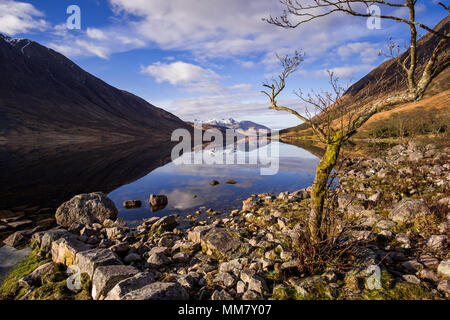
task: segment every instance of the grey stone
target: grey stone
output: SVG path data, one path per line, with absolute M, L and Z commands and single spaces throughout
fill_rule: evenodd
M 57 210 L 55 216 L 57 224 L 67 228 L 75 224 L 79 224 L 83 226 L 95 223 L 102 223 L 107 219 L 115 220 L 117 217 L 118 211 L 114 204 L 114 202 L 101 192 L 77 195 L 70 200 L 62 204 Z
M 167 257 L 167 256 L 162 253 L 154 253 L 150 255 L 147 261 L 150 264 L 157 267 L 160 267 L 168 264 L 170 261 Z
M 174 254 L 172 258 L 174 262 L 178 263 L 182 263 L 190 261 L 189 260 L 189 254 L 182 252 L 178 252 L 180 253 Z
M 151 284 L 130 292 L 124 296 L 122 300 L 185 300 L 189 299 L 189 296 L 185 289 L 181 285 L 177 283 L 165 282 L 167 283 L 160 282 L 156 282 Z
M 420 285 L 420 281 L 416 276 L 408 274 L 404 275 L 402 275 L 402 277 L 406 282 L 418 285 Z
M 154 282 L 155 280 L 154 275 L 150 273 L 146 272 L 141 272 L 129 278 L 123 280 L 117 283 L 113 288 L 106 296 L 105 300 L 122 300 L 127 293 L 140 289 Z
M 97 267 L 101 266 L 112 265 L 121 265 L 121 262 L 115 253 L 108 249 L 100 248 L 96 248 L 94 249 L 81 252 L 76 255 L 76 263 L 80 269 L 80 273 L 87 273 L 92 280 L 92 278 Z
M 414 222 L 415 219 L 420 216 L 424 216 L 430 214 L 430 210 L 424 202 L 423 200 L 419 199 L 415 199 L 405 198 L 396 205 L 394 207 L 390 213 L 389 216 L 390 219 L 400 224 L 406 224 Z
M 156 222 L 152 224 L 151 229 L 153 232 L 157 230 L 164 231 L 170 231 L 177 227 L 178 223 L 176 220 L 176 215 L 170 215 L 164 217 L 160 219 Z
M 250 290 L 249 290 L 245 292 L 242 297 L 243 300 L 262 300 L 263 298 L 263 297 L 260 293 Z
M 139 272 L 137 269 L 131 266 L 117 265 L 110 265 L 108 266 L 101 266 L 97 267 L 94 273 L 92 280 L 92 298 L 96 300 L 104 298 L 114 286 L 123 280 L 134 276 Z
M 140 261 L 141 259 L 141 258 L 138 254 L 134 253 L 131 253 L 126 256 L 125 257 L 123 260 L 126 264 L 131 264 L 129 263 Z
M 233 300 L 233 298 L 227 291 L 223 290 L 215 290 L 212 295 L 211 298 L 211 300 Z
M 235 251 L 236 249 L 240 247 L 241 243 L 236 234 L 235 236 L 231 235 L 231 231 L 228 231 L 224 229 L 220 229 L 209 232 L 207 236 L 206 241 L 206 246 L 207 248 L 220 253 L 220 254 L 224 254 Z
M 431 235 L 427 242 L 427 246 L 431 249 L 435 251 L 441 251 L 447 248 L 447 244 L 448 238 L 446 235 Z
M 41 283 L 41 278 L 45 275 L 56 270 L 55 265 L 51 262 L 49 262 L 36 268 L 33 272 L 23 277 L 19 280 L 19 285 L 22 287 L 27 288 L 35 286 L 39 286 Z
M 216 274 L 214 280 L 215 283 L 219 283 L 223 284 L 226 288 L 229 288 L 235 285 L 236 280 L 231 274 L 223 272 L 220 272 Z
M 446 260 L 441 261 L 439 265 L 437 270 L 439 275 L 440 275 L 446 278 L 450 279 L 450 259 L 446 259 Z
M 442 292 L 447 293 L 445 294 L 450 294 L 450 280 L 444 280 L 440 282 L 439 283 L 437 289 Z
M 91 249 L 91 247 L 76 239 L 71 237 L 66 238 L 61 238 L 53 242 L 52 241 L 52 246 L 51 253 L 53 262 L 63 264 L 67 266 L 76 265 L 76 255 L 81 252 Z

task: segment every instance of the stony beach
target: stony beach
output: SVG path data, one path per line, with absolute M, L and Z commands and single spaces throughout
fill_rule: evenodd
M 407 145 L 398 145 L 371 159 L 363 158 L 344 159 L 336 172 L 339 184 L 330 194 L 328 206 L 340 224 L 334 227 L 339 231 L 335 244 L 352 252 L 346 259 L 331 259 L 325 264 L 315 266 L 313 270 L 300 267 L 305 265 L 305 247 L 300 235 L 305 227 L 309 211 L 309 188 L 290 193 L 254 195 L 243 202 L 242 207 L 230 212 L 216 212 L 213 208 L 183 217 L 176 215 L 147 219 L 133 229 L 119 218 L 113 202 L 101 193 L 78 195 L 58 208 L 55 217 L 58 226 L 50 229 L 45 225 L 15 232 L 4 240 L 4 244 L 13 247 L 29 246 L 34 250 L 5 280 L 0 290 L 1 298 L 30 300 L 41 299 L 148 300 L 152 299 L 237 300 L 286 299 L 448 299 L 450 295 L 449 213 L 450 205 L 450 148 L 439 150 L 433 145 L 423 145 L 411 142 Z M 379 269 L 378 279 L 380 286 L 374 289 L 369 281 Z

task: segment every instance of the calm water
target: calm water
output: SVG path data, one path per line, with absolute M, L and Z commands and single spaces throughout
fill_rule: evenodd
M 276 194 L 283 191 L 294 191 L 312 184 L 315 168 L 318 162 L 318 158 L 305 150 L 298 147 L 278 142 L 280 156 L 279 171 L 276 175 L 260 175 L 260 168 L 265 166 L 244 164 L 240 165 L 203 165 L 183 164 L 179 161 L 171 162 L 151 172 L 144 177 L 132 183 L 119 187 L 108 195 L 114 201 L 119 209 L 120 216 L 128 220 L 138 220 L 152 216 L 161 216 L 171 213 L 192 214 L 199 209 L 212 208 L 220 212 L 229 209 L 241 208 L 243 201 L 253 194 L 267 192 Z M 164 194 L 169 198 L 169 204 L 165 209 L 155 213 L 151 212 L 148 199 L 150 194 Z M 139 209 L 125 210 L 121 204 L 126 200 L 141 200 L 144 205 Z M 217 180 L 221 184 L 214 186 L 208 184 L 212 180 Z M 235 185 L 225 184 L 231 179 L 237 181 Z M 237 151 L 238 157 L 249 154 Z
M 130 222 L 153 216 L 162 216 L 169 213 L 192 214 L 201 207 L 212 208 L 219 211 L 241 208 L 242 201 L 253 194 L 266 192 L 277 193 L 284 191 L 293 191 L 311 185 L 318 158 L 300 147 L 279 143 L 280 160 L 279 171 L 276 175 L 261 176 L 259 166 L 251 165 L 188 165 L 171 162 L 170 154 L 173 146 L 165 142 L 158 144 L 139 141 L 129 143 L 120 143 L 104 145 L 95 145 L 87 144 L 55 146 L 32 146 L 24 147 L 0 146 L 0 210 L 24 211 L 19 207 L 26 207 L 35 212 L 40 208 L 56 208 L 62 203 L 77 194 L 99 191 L 105 192 L 115 203 L 122 217 Z M 165 209 L 155 213 L 151 212 L 148 202 L 150 194 L 163 194 L 168 196 L 169 204 Z M 140 209 L 126 210 L 121 204 L 126 200 L 141 200 L 143 205 Z M 221 183 L 213 187 L 208 183 L 214 179 Z M 229 185 L 224 182 L 231 179 L 236 180 L 237 184 Z

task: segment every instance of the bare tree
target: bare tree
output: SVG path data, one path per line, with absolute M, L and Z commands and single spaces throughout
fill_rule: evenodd
M 342 13 L 354 16 L 365 17 L 371 17 L 368 8 L 374 4 L 387 7 L 402 8 L 407 8 L 409 12 L 409 19 L 391 15 L 379 15 L 383 19 L 388 19 L 407 24 L 410 30 L 410 39 L 406 58 L 399 62 L 406 75 L 408 89 L 382 97 L 377 97 L 369 101 L 362 99 L 363 104 L 353 109 L 353 113 L 349 114 L 342 91 L 333 74 L 329 74 L 333 93 L 329 94 L 310 95 L 306 98 L 299 95 L 303 102 L 313 106 L 320 111 L 319 115 L 313 118 L 299 113 L 291 108 L 278 105 L 277 97 L 284 90 L 287 77 L 295 71 L 303 60 L 303 55 L 296 52 L 293 57 L 286 56 L 280 59 L 283 69 L 281 75 L 270 83 L 264 83 L 264 87 L 270 90 L 262 92 L 267 95 L 272 109 L 289 112 L 308 124 L 320 140 L 326 144 L 326 150 L 317 168 L 312 190 L 311 211 L 309 221 L 309 229 L 312 237 L 318 242 L 321 237 L 320 231 L 324 212 L 324 204 L 327 188 L 327 183 L 338 158 L 343 144 L 366 122 L 375 114 L 391 106 L 414 101 L 421 99 L 432 80 L 450 65 L 450 59 L 439 59 L 439 55 L 443 48 L 448 45 L 449 37 L 449 31 L 441 32 L 416 21 L 416 7 L 417 0 L 405 0 L 397 3 L 380 0 L 314 0 L 310 1 L 294 0 L 279 0 L 286 8 L 283 15 L 275 18 L 271 17 L 265 20 L 270 23 L 285 28 L 296 28 L 307 22 L 335 13 Z M 417 26 L 441 38 L 425 64 L 422 74 L 418 77 L 417 72 L 418 67 L 417 44 L 418 39 Z M 300 17 L 301 21 L 293 23 L 289 20 L 289 15 Z M 377 81 L 372 85 L 380 85 L 381 81 Z M 448 11 L 448 6 L 440 5 Z

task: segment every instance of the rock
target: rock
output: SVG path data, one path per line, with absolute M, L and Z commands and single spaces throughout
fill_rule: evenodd
M 27 237 L 27 233 L 23 231 L 18 231 L 8 236 L 4 241 L 3 239 L 3 243 L 15 248 L 16 247 L 23 245 L 30 241 L 30 237 L 28 235 Z
M 105 228 L 107 239 L 112 240 L 116 240 L 124 238 L 126 235 L 126 231 L 121 228 L 117 227 L 108 227 L 110 228 Z
M 415 199 L 405 198 L 396 205 L 394 207 L 390 213 L 389 216 L 390 219 L 400 224 L 408 224 L 414 222 L 415 219 L 420 216 L 424 216 L 430 214 L 430 210 L 424 202 L 423 200 L 419 199 Z
M 140 272 L 132 277 L 128 278 L 117 283 L 106 296 L 105 300 L 120 300 L 124 299 L 125 295 L 131 292 L 142 288 L 154 282 L 155 280 L 153 274 L 146 272 Z
M 40 250 L 46 253 L 51 251 L 53 242 L 61 238 L 74 238 L 73 234 L 70 233 L 65 230 L 56 228 L 45 232 L 42 236 L 40 246 Z
M 375 193 L 368 198 L 368 200 L 374 202 L 372 203 L 378 204 L 383 198 L 383 193 L 381 192 L 377 192 Z
M 108 249 L 96 248 L 95 249 L 79 252 L 76 256 L 76 263 L 80 269 L 80 273 L 87 273 L 91 280 L 97 267 L 101 266 L 112 265 L 122 265 L 122 263 L 117 256 L 117 255 Z
M 125 295 L 122 300 L 185 300 L 189 299 L 189 296 L 185 289 L 178 283 L 168 282 L 165 283 L 161 282 L 156 282 L 151 284 L 130 292 Z
M 178 226 L 178 222 L 176 220 L 176 215 L 170 215 L 164 217 L 160 219 L 152 225 L 151 230 L 153 232 L 157 230 L 164 231 L 171 231 Z
M 450 259 L 446 259 L 446 260 L 441 261 L 439 265 L 437 270 L 439 275 L 440 275 L 443 277 L 450 279 Z
M 242 281 L 238 281 L 237 285 L 236 286 L 236 292 L 239 294 L 243 294 L 245 292 L 246 288 L 246 284 Z
M 241 263 L 239 259 L 235 259 L 230 261 L 221 263 L 219 267 L 219 272 L 225 273 L 229 273 L 233 272 L 234 273 L 235 271 L 239 272 L 243 269 L 243 265 Z
M 220 182 L 216 180 L 212 180 L 212 182 L 211 180 L 209 184 L 212 186 L 215 186 L 219 184 L 220 184 Z
M 159 195 L 152 194 L 150 197 L 149 201 L 151 206 L 154 207 L 164 207 L 168 205 L 168 200 L 167 196 L 163 195 Z
M 77 195 L 70 200 L 62 204 L 57 210 L 55 215 L 57 224 L 66 228 L 70 227 L 74 224 L 79 224 L 83 226 L 95 223 L 102 223 L 107 219 L 116 220 L 118 212 L 113 201 L 109 199 L 106 195 L 100 192 L 94 193 Z
M 412 153 L 409 156 L 409 160 L 412 161 L 418 161 L 424 158 L 424 157 L 423 153 L 419 151 L 416 151 Z
M 178 252 L 180 253 L 174 254 L 172 258 L 174 262 L 179 263 L 184 263 L 189 261 L 189 254 L 182 252 Z
M 428 239 L 427 244 L 427 246 L 434 251 L 441 251 L 447 248 L 447 243 L 448 239 L 446 235 L 433 235 Z
M 216 290 L 212 293 L 211 300 L 233 300 L 233 298 L 227 291 L 223 290 L 220 291 Z
M 200 244 L 201 243 L 206 239 L 206 235 L 210 232 L 213 227 L 211 226 L 200 226 L 196 227 L 192 230 L 188 232 L 188 240 L 192 241 L 192 242 Z
M 266 283 L 265 280 L 260 277 L 255 275 L 255 276 L 250 277 L 250 278 L 248 281 L 248 290 L 251 290 L 262 294 L 265 292 L 269 291 Z
M 424 269 L 419 272 L 419 276 L 421 279 L 430 281 L 434 282 L 438 282 L 438 278 L 435 272 L 431 270 L 427 269 Z
M 160 267 L 168 264 L 171 261 L 162 253 L 154 253 L 150 255 L 147 261 L 150 264 L 156 267 Z
M 131 266 L 117 265 L 110 265 L 108 266 L 101 266 L 97 267 L 94 273 L 92 280 L 92 298 L 96 300 L 104 298 L 109 292 L 113 288 L 121 281 L 128 278 L 132 277 L 139 273 L 137 269 Z
M 442 292 L 447 293 L 445 294 L 450 294 L 450 280 L 444 280 L 440 282 L 439 283 L 437 289 Z
M 310 197 L 310 192 L 309 192 L 305 189 L 301 189 L 296 191 L 290 194 L 292 195 L 292 196 L 300 200 L 309 199 Z
M 408 274 L 404 275 L 402 275 L 402 277 L 406 282 L 418 285 L 420 285 L 421 282 L 420 281 L 416 276 Z
M 241 242 L 236 235 L 232 235 L 231 231 L 228 231 L 224 229 L 214 229 L 207 235 L 206 242 L 206 247 L 221 254 L 226 254 L 235 250 L 241 246 Z
M 141 258 L 138 254 L 134 253 L 131 253 L 126 256 L 125 257 L 123 260 L 126 264 L 130 264 L 134 262 L 137 262 L 141 260 Z
M 17 228 L 25 228 L 30 226 L 34 223 L 30 220 L 22 220 L 18 221 L 10 222 L 7 224 L 10 228 L 16 229 Z
M 116 244 L 110 247 L 109 249 L 113 252 L 121 256 L 125 255 L 129 250 L 130 248 L 129 244 L 125 242 L 117 244 Z
M 139 200 L 128 200 L 123 202 L 123 207 L 127 209 L 133 209 L 140 208 L 142 206 L 142 202 Z
M 260 293 L 250 290 L 249 290 L 245 292 L 242 297 L 243 300 L 262 300 L 263 298 L 263 297 Z
M 169 248 L 165 247 L 153 247 L 149 252 L 148 254 L 149 256 L 156 253 L 161 253 L 165 255 L 169 254 Z
M 396 240 L 399 244 L 400 242 L 401 247 L 405 249 L 410 249 L 411 247 L 410 239 L 408 238 L 406 234 L 400 233 L 396 235 Z
M 41 281 L 42 277 L 43 276 L 56 270 L 55 265 L 51 262 L 49 262 L 36 268 L 33 272 L 25 276 L 19 280 L 19 285 L 22 287 L 27 288 L 41 285 Z
M 418 261 L 426 267 L 426 268 L 435 269 L 437 268 L 439 264 L 439 260 L 435 258 L 428 255 L 421 255 Z
M 250 198 L 248 199 L 243 201 L 243 205 L 242 210 L 245 211 L 250 211 L 254 209 L 258 204 L 258 203 L 254 198 Z
M 226 184 L 234 185 L 237 184 L 236 180 L 232 179 L 231 179 L 227 181 L 226 180 Z
M 223 284 L 226 288 L 229 288 L 235 285 L 236 280 L 231 274 L 223 272 L 218 272 L 214 278 L 214 283 L 219 283 Z
M 53 242 L 51 252 L 53 262 L 63 264 L 67 266 L 76 265 L 76 255 L 81 252 L 91 249 L 91 247 L 76 239 L 71 237 L 61 238 Z
M 172 274 L 171 276 L 174 278 L 175 278 L 176 282 L 185 288 L 189 289 L 187 290 L 192 290 L 194 287 L 195 283 L 195 279 L 192 275 L 193 273 L 185 275 Z
M 389 220 L 381 220 L 376 224 L 376 228 L 377 227 L 384 230 L 390 229 L 395 226 L 395 223 Z
M 402 266 L 406 271 L 411 273 L 415 273 L 423 269 L 424 267 L 423 265 L 416 260 L 408 260 L 410 261 L 406 261 L 401 264 Z

